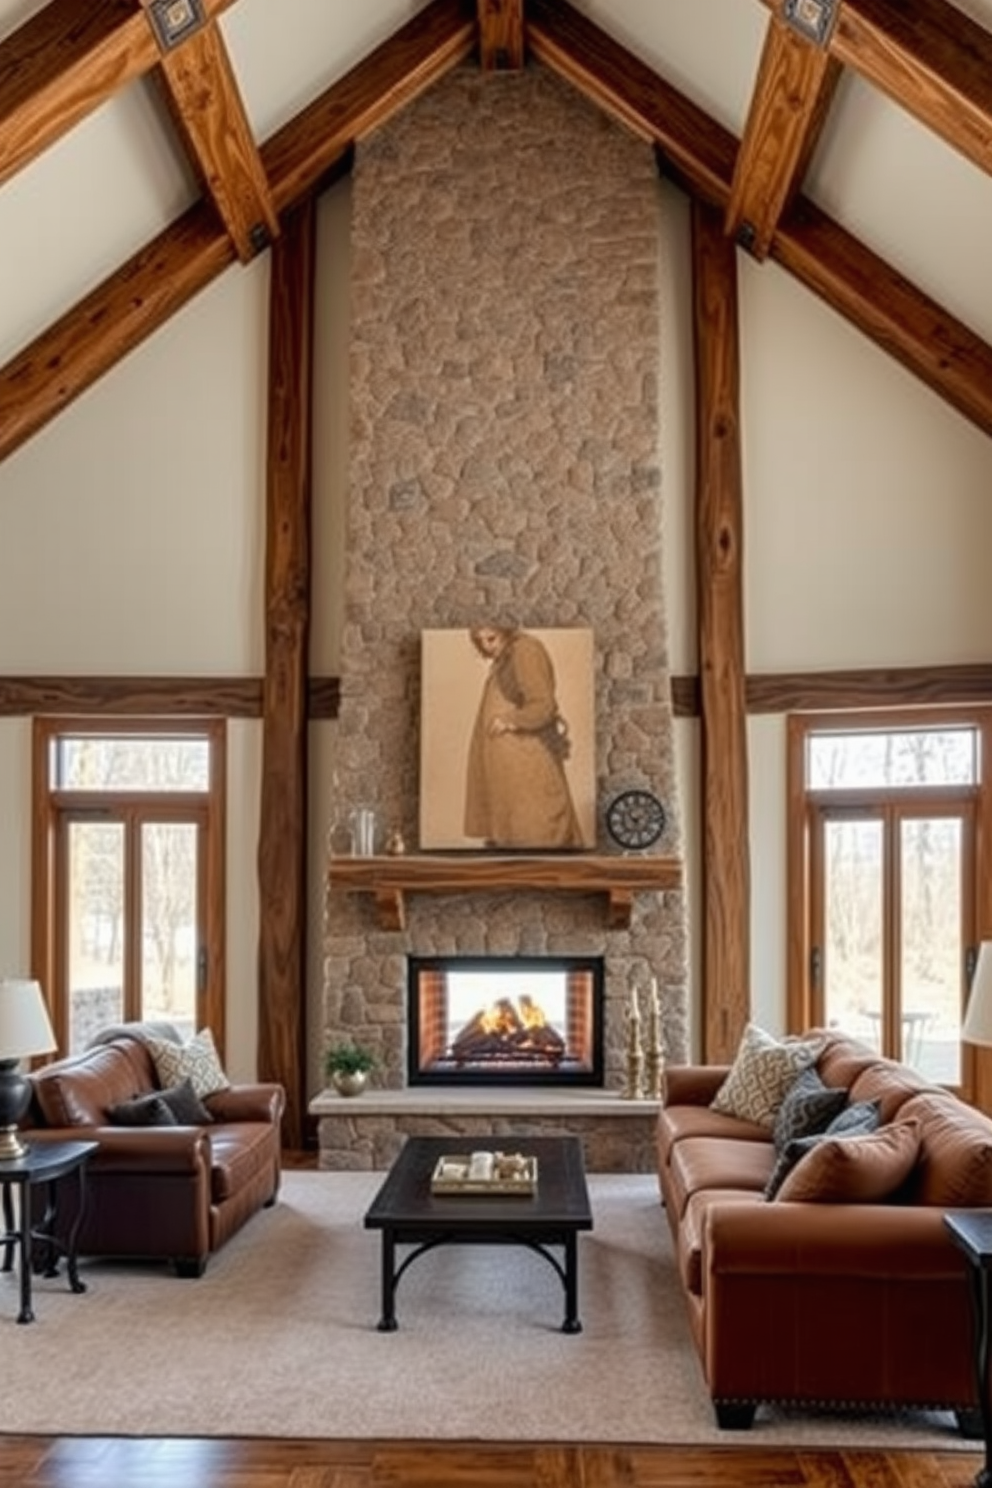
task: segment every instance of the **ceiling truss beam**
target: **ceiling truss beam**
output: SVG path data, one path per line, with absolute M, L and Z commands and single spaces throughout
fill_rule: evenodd
M 830 55 L 886 94 L 981 169 L 992 174 L 992 34 L 945 0 L 842 0 L 828 44 Z M 776 16 L 782 17 L 791 0 L 762 0 Z
M 105 0 L 100 4 L 79 5 L 79 0 L 52 0 L 0 44 L 0 184 L 29 163 L 115 93 L 154 68 L 161 59 L 153 30 L 135 0 Z M 199 0 L 207 19 L 220 15 L 235 0 Z
M 233 242 L 240 261 L 247 262 L 279 235 L 278 217 L 258 148 L 241 98 L 231 61 L 217 23 L 204 22 L 178 43 L 163 43 L 152 21 L 151 0 L 142 0 L 160 48 L 159 67 L 155 74 L 183 145 Z
M 743 138 L 737 155 L 724 229 L 758 259 L 765 259 L 782 212 L 800 189 L 807 165 L 818 140 L 842 70 L 840 64 L 791 25 L 773 15 L 769 22 Z

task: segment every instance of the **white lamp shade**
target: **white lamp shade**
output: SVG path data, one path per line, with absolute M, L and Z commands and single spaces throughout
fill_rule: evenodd
M 992 1045 L 992 942 L 983 942 L 980 946 L 971 985 L 969 1000 L 961 1032 L 962 1040 L 973 1044 Z
M 0 1061 L 19 1060 L 29 1056 L 54 1051 L 57 1045 L 40 984 L 36 981 L 24 979 L 0 979 Z

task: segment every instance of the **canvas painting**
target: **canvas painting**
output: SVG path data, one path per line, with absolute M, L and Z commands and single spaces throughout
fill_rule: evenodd
M 596 841 L 593 633 L 587 628 L 533 629 L 481 626 L 468 629 L 423 630 L 421 637 L 420 849 L 460 849 L 482 851 L 573 851 L 593 849 Z

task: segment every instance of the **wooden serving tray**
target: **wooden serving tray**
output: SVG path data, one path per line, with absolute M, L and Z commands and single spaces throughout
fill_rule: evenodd
M 512 1159 L 521 1163 L 516 1172 L 510 1172 L 498 1161 L 503 1154 L 490 1154 L 494 1159 L 492 1175 L 488 1177 L 470 1176 L 471 1153 L 438 1157 L 431 1179 L 431 1191 L 436 1194 L 471 1195 L 528 1196 L 536 1192 L 538 1172 L 536 1157 L 513 1154 Z

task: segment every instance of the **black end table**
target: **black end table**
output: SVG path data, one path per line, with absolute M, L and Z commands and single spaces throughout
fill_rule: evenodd
M 2 1270 L 11 1271 L 15 1244 L 20 1246 L 20 1310 L 16 1322 L 23 1324 L 33 1322 L 31 1287 L 33 1265 L 33 1242 L 38 1241 L 46 1250 L 45 1277 L 58 1275 L 58 1253 L 64 1249 L 70 1288 L 75 1293 L 85 1292 L 85 1284 L 79 1280 L 75 1245 L 85 1203 L 85 1166 L 99 1144 L 94 1141 L 39 1141 L 28 1144 L 26 1153 L 20 1158 L 0 1160 L 0 1186 L 2 1190 L 3 1229 L 0 1233 L 0 1245 L 4 1252 Z M 78 1210 L 67 1243 L 64 1247 L 55 1239 L 55 1221 L 57 1210 L 57 1180 L 75 1174 L 79 1186 Z M 45 1211 L 39 1226 L 32 1226 L 31 1188 L 44 1184 L 47 1190 Z M 12 1196 L 15 1188 L 19 1189 L 19 1224 L 15 1229 Z
M 433 1194 L 430 1180 L 438 1158 L 496 1146 L 495 1140 L 476 1137 L 408 1138 L 365 1216 L 364 1227 L 382 1230 L 382 1307 L 379 1331 L 396 1330 L 395 1291 L 403 1272 L 419 1256 L 443 1243 L 522 1244 L 544 1257 L 558 1274 L 565 1290 L 565 1316 L 561 1331 L 579 1333 L 577 1235 L 593 1226 L 580 1140 L 576 1137 L 520 1137 L 519 1150 L 538 1159 L 537 1191 L 528 1195 Z M 396 1266 L 396 1247 L 402 1243 L 416 1247 Z M 551 1253 L 549 1246 L 563 1248 L 563 1260 Z M 516 1139 L 504 1139 L 500 1146 L 517 1145 Z
M 973 1310 L 975 1366 L 979 1408 L 985 1444 L 985 1463 L 975 1479 L 976 1488 L 992 1488 L 992 1404 L 989 1397 L 990 1377 L 990 1269 L 992 1265 L 992 1210 L 964 1210 L 945 1214 L 944 1222 L 952 1238 L 968 1257 Z

